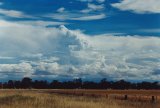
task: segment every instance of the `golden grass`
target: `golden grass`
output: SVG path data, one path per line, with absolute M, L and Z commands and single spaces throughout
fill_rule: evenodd
M 48 92 L 52 92 L 63 93 L 74 93 L 72 92 L 76 93 L 80 93 L 93 94 L 121 94 L 136 95 L 145 95 L 150 96 L 155 95 L 156 96 L 160 96 L 160 90 L 101 90 L 87 89 L 88 90 L 82 89 L 66 89 L 68 90 L 64 89 L 56 89 L 58 90 L 54 89 L 56 90 L 48 90 Z
M 121 100 L 108 99 L 104 97 L 95 97 L 79 96 L 67 95 L 63 95 L 52 93 L 47 93 L 46 91 L 40 90 L 1 90 L 0 93 L 0 108 L 159 108 L 159 104 L 153 104 L 149 102 L 135 102 L 131 101 Z

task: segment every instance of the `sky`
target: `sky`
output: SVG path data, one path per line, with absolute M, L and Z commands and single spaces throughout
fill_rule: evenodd
M 55 79 L 64 80 L 76 78 L 81 78 L 84 80 L 91 80 L 95 81 L 102 78 L 106 78 L 110 80 L 118 80 L 123 79 L 129 81 L 160 81 L 160 13 L 160 0 L 135 0 L 0 0 L 0 81 L 5 81 L 9 79 L 20 79 L 24 77 L 30 77 L 34 79 L 43 79 L 50 80 Z

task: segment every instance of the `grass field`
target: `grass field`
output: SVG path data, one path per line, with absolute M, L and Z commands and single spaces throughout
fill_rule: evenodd
M 111 95 L 112 94 L 118 93 L 122 95 L 123 93 L 128 94 L 138 94 L 138 95 L 142 94 L 142 91 L 114 91 L 112 90 L 108 91 L 90 90 L 86 91 L 88 90 L 0 90 L 0 108 L 160 108 L 160 102 L 158 98 L 157 102 L 153 103 L 150 101 L 141 101 L 135 100 L 135 101 L 119 99 L 111 98 L 107 98 L 104 96 L 99 96 L 87 95 L 83 94 L 83 96 L 79 95 L 74 95 L 76 93 L 81 92 L 82 94 L 82 91 L 86 93 L 95 93 L 100 94 L 103 92 L 107 93 Z M 151 96 L 152 95 L 160 95 L 159 92 L 160 91 L 143 91 L 143 93 L 144 93 Z M 68 95 L 65 93 L 72 93 L 70 92 L 75 93 L 73 94 Z

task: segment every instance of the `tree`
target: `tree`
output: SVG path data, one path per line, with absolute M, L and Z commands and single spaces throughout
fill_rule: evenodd
M 78 79 L 74 79 L 73 82 L 75 86 L 75 88 L 82 88 L 82 79 L 80 78 L 76 78 Z
M 9 80 L 7 85 L 9 89 L 11 89 L 15 87 L 14 84 L 15 83 L 11 80 Z
M 20 89 L 21 87 L 21 81 L 15 81 L 15 83 L 14 84 L 16 89 Z
M 58 89 L 62 88 L 62 86 L 61 82 L 60 82 L 57 80 L 53 80 L 50 84 L 50 88 L 54 89 Z
M 99 86 L 100 89 L 105 89 L 110 88 L 110 82 L 108 82 L 106 78 L 104 78 L 100 81 Z
M 32 79 L 28 78 L 30 77 L 26 77 L 24 78 L 23 78 L 21 83 L 21 87 L 25 89 L 32 88 Z

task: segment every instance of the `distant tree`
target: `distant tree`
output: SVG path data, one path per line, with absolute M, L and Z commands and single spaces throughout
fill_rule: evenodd
M 144 82 L 134 83 L 128 82 L 124 80 L 120 80 L 115 82 L 113 81 L 107 81 L 106 77 L 105 79 L 104 77 L 100 82 L 88 81 L 83 82 L 81 78 L 75 79 L 74 80 L 61 82 L 57 80 L 54 80 L 50 83 L 49 83 L 45 80 L 38 80 L 32 81 L 32 79 L 28 77 L 26 77 L 21 80 L 22 81 L 17 81 L 9 80 L 8 82 L 0 83 L 0 88 L 8 89 L 14 89 L 12 88 L 19 89 L 21 88 L 26 89 L 30 88 L 41 89 L 122 89 L 120 90 L 129 89 L 155 89 L 159 90 L 160 88 L 160 83 L 158 82 Z
M 112 86 L 113 89 L 122 89 L 122 90 L 131 88 L 131 86 L 130 82 L 128 82 L 124 80 L 120 80 L 118 81 L 113 83 Z
M 12 80 L 9 80 L 7 84 L 7 88 L 11 89 L 15 88 L 14 83 Z
M 8 84 L 9 83 L 5 82 L 3 84 L 3 89 L 4 89 L 8 88 Z
M 32 79 L 28 77 L 24 77 L 26 78 L 23 78 L 21 83 L 21 87 L 25 89 L 32 88 Z
M 83 83 L 83 88 L 86 89 L 98 89 L 99 88 L 99 84 L 95 82 L 90 81 L 86 81 L 84 82 Z
M 158 82 L 152 82 L 154 83 L 148 82 L 144 82 L 146 81 L 139 83 L 137 85 L 138 90 L 139 89 L 159 89 L 160 85 L 159 87 Z
M 109 81 L 108 82 L 106 78 L 103 78 L 100 82 L 99 84 L 99 88 L 102 89 L 106 89 L 110 88 L 110 84 L 111 85 Z
M 75 87 L 73 88 L 82 88 L 82 79 L 80 78 L 76 78 L 78 79 L 74 79 L 73 82 L 73 83 Z
M 21 87 L 21 81 L 15 81 L 14 84 L 16 89 L 20 89 Z
M 54 89 L 58 89 L 63 88 L 62 85 L 62 83 L 57 80 L 53 80 L 50 84 L 50 88 Z
M 46 89 L 50 87 L 48 87 L 48 83 L 45 79 L 45 81 L 41 80 L 41 81 L 36 80 L 32 83 L 33 87 L 33 88 L 40 89 Z
M 0 89 L 3 89 L 3 83 L 0 82 Z
M 152 89 L 160 89 L 160 83 L 156 82 L 153 82 L 151 86 L 152 86 Z

